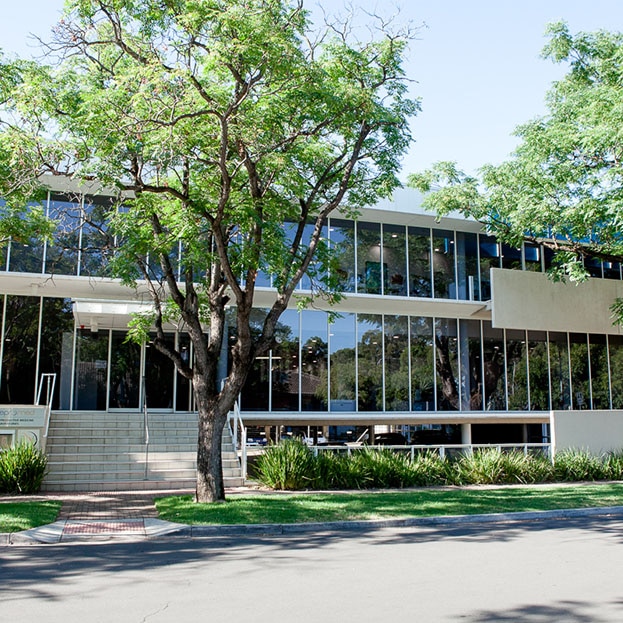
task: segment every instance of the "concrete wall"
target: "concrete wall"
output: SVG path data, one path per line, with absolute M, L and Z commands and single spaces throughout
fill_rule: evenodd
M 579 449 L 586 450 L 595 455 L 599 455 L 606 452 L 623 450 L 623 410 L 616 410 L 612 411 L 552 411 L 551 416 L 551 428 L 552 444 L 554 453 L 569 449 Z
M 515 270 L 492 269 L 492 323 L 494 327 L 505 328 L 576 332 L 583 333 L 622 334 L 622 327 L 613 324 L 610 308 L 615 299 L 623 296 L 623 281 L 603 279 L 590 279 L 586 282 L 578 284 L 553 282 L 546 274 Z

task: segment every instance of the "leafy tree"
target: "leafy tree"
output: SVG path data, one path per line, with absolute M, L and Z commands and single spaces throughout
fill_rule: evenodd
M 547 96 L 547 114 L 519 127 L 516 131 L 521 143 L 510 159 L 498 166 L 486 166 L 481 169 L 479 178 L 464 175 L 453 162 L 440 162 L 427 172 L 410 176 L 410 184 L 424 191 L 434 191 L 424 199 L 427 206 L 441 213 L 457 210 L 484 223 L 488 230 L 516 248 L 524 240 L 539 242 L 555 251 L 554 278 L 580 281 L 588 278 L 583 259 L 590 258 L 618 262 L 623 261 L 623 237 L 621 233 L 621 217 L 623 209 L 623 143 L 620 136 L 623 123 L 623 33 L 604 32 L 571 34 L 563 22 L 548 27 L 549 41 L 543 52 L 544 57 L 569 66 L 566 76 L 553 85 Z M 617 311 L 622 316 L 623 306 L 619 301 Z
M 68 0 L 65 16 L 56 29 L 48 51 L 60 61 L 52 67 L 20 63 L 11 66 L 11 80 L 3 82 L 4 102 L 1 147 L 4 178 L 17 180 L 16 188 L 29 188 L 41 173 L 65 174 L 78 179 L 95 179 L 119 192 L 119 202 L 107 211 L 106 227 L 121 242 L 112 259 L 112 272 L 130 285 L 141 279 L 150 290 L 154 312 L 135 321 L 132 336 L 143 340 L 155 326 L 154 346 L 174 362 L 179 373 L 192 382 L 199 416 L 196 499 L 204 502 L 224 499 L 220 449 L 222 428 L 255 358 L 268 352 L 279 320 L 304 272 L 312 279 L 312 294 L 324 294 L 330 303 L 340 297 L 328 247 L 321 238 L 323 221 L 339 207 L 348 216 L 396 188 L 399 160 L 410 142 L 408 119 L 417 111 L 418 103 L 407 96 L 402 64 L 411 29 L 391 33 L 380 21 L 376 39 L 351 42 L 349 24 L 316 33 L 300 0 Z M 235 308 L 236 338 L 232 346 L 230 373 L 222 388 L 218 386 L 218 363 L 225 323 L 225 308 Z M 257 332 L 251 329 L 258 274 L 271 275 L 276 292 Z M 171 321 L 190 336 L 195 361 L 188 361 L 165 338 L 164 324 Z M 182 244 L 184 261 L 178 266 L 171 252 Z

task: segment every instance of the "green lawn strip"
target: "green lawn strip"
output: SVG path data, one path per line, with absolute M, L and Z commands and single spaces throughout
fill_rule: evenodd
M 43 501 L 13 502 L 0 502 L 0 533 L 15 532 L 29 529 L 54 522 L 58 516 L 61 506 L 61 502 L 57 501 L 41 500 Z
M 195 504 L 191 496 L 176 496 L 157 499 L 156 504 L 160 519 L 192 525 L 279 523 L 300 523 L 320 521 L 362 520 L 373 519 L 548 510 L 623 505 L 623 483 L 608 483 L 571 486 L 489 488 L 424 489 L 399 491 L 368 492 L 360 491 L 344 493 L 266 494 L 232 496 L 223 504 Z

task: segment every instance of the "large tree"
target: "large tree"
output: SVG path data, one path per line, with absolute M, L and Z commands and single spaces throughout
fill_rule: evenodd
M 395 189 L 400 158 L 410 142 L 408 120 L 419 104 L 408 97 L 402 65 L 410 31 L 390 32 L 381 21 L 370 41 L 350 40 L 350 25 L 315 30 L 299 0 L 71 0 L 49 46 L 48 65 L 17 63 L 3 85 L 2 174 L 14 184 L 4 187 L 10 200 L 12 190 L 28 187 L 42 173 L 69 175 L 77 179 L 95 179 L 119 192 L 119 202 L 106 215 L 105 229 L 121 241 L 112 254 L 113 273 L 127 283 L 146 282 L 153 302 L 153 312 L 135 320 L 133 331 L 138 340 L 155 330 L 154 346 L 174 362 L 180 374 L 191 380 L 199 416 L 196 500 L 204 502 L 224 499 L 220 446 L 222 430 L 254 360 L 271 349 L 279 316 L 287 307 L 302 276 L 307 273 L 312 283 L 312 296 L 340 297 L 328 247 L 321 235 L 324 221 L 338 208 L 350 215 Z M 251 314 L 256 296 L 256 278 L 259 271 L 272 276 L 276 294 L 258 331 L 251 326 Z M 218 367 L 228 306 L 235 310 L 236 340 L 231 346 L 229 374 L 221 388 L 218 383 Z M 190 336 L 195 358 L 190 362 L 165 339 L 165 323 L 173 323 Z M 181 241 L 183 264 L 177 267 L 170 253 Z
M 616 262 L 623 260 L 623 34 L 604 32 L 571 34 L 563 22 L 548 27 L 549 41 L 543 52 L 544 57 L 569 66 L 564 78 L 554 83 L 547 95 L 547 114 L 521 126 L 515 131 L 521 142 L 511 158 L 499 166 L 484 166 L 477 176 L 464 175 L 454 163 L 442 161 L 426 172 L 410 176 L 410 184 L 428 193 L 424 201 L 428 207 L 441 213 L 457 210 L 480 221 L 503 241 L 517 247 L 525 240 L 544 244 L 556 253 L 552 273 L 554 278 L 580 281 L 586 278 L 585 258 Z

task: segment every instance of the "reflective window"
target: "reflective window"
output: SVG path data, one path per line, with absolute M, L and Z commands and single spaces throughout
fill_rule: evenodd
M 549 385 L 548 355 L 547 353 L 547 337 L 546 332 L 538 331 L 528 331 L 528 338 L 529 385 L 530 410 L 550 410 Z
M 416 297 L 432 297 L 431 263 L 431 238 L 429 229 L 413 227 L 408 227 L 408 234 L 409 274 L 409 296 Z
M 459 386 L 458 381 L 459 377 L 457 323 L 456 319 L 436 319 L 435 324 L 435 346 L 437 401 L 437 409 L 441 411 L 459 410 Z
M 384 316 L 385 356 L 385 410 L 390 411 L 408 411 L 410 407 L 409 402 L 409 355 L 408 318 L 403 316 L 389 316 Z
M 410 359 L 411 374 L 412 411 L 435 411 L 435 378 L 433 358 L 433 322 L 431 318 L 421 317 L 412 317 L 410 324 L 411 360 Z
M 153 341 L 156 337 L 154 333 L 150 337 L 152 341 L 146 345 L 145 356 L 145 384 L 146 400 L 148 408 L 161 409 L 173 409 L 174 380 L 175 368 L 173 361 L 166 355 L 156 348 Z M 174 348 L 174 335 L 169 334 L 165 336 L 165 342 L 170 348 Z
M 480 322 L 476 320 L 459 320 L 460 338 L 461 399 L 461 407 L 463 411 L 474 410 L 481 410 L 483 406 L 482 364 L 481 345 Z
M 567 333 L 549 332 L 549 350 L 550 364 L 551 386 L 551 399 L 552 409 L 562 410 L 571 408 L 570 383 L 569 358 L 569 351 L 567 337 Z
M 507 269 L 522 270 L 522 265 L 521 250 L 510 246 L 506 244 L 501 244 L 501 251 L 502 267 Z
M 43 265 L 44 243 L 36 238 L 31 238 L 24 240 L 11 240 L 9 247 L 9 271 L 41 274 L 43 270 Z
M 587 335 L 583 334 L 571 333 L 569 336 L 569 353 L 571 365 L 572 409 L 591 409 L 590 398 L 591 394 L 590 389 L 590 374 Z
M 603 261 L 603 274 L 604 278 L 610 279 L 621 280 L 621 266 L 619 262 L 611 262 Z
M 109 393 L 109 408 L 134 409 L 139 408 L 139 399 L 141 360 L 141 347 L 137 344 L 126 340 L 126 333 L 122 331 L 112 331 L 110 384 Z
M 384 279 L 385 288 L 383 293 L 395 296 L 407 296 L 407 290 L 406 238 L 405 226 L 383 225 L 383 262 L 386 269 L 386 275 Z
M 33 404 L 35 397 L 38 333 L 39 331 L 40 297 L 8 296 L 5 299 L 5 311 L 0 402 L 7 404 Z
M 43 298 L 39 368 L 39 376 L 44 373 L 56 373 L 55 395 L 53 401 L 53 408 L 69 409 L 70 405 L 72 356 L 73 348 L 73 340 L 74 320 L 71 299 Z
M 479 239 L 480 267 L 481 293 L 481 300 L 486 301 L 491 299 L 491 281 L 490 272 L 491 268 L 498 268 L 501 266 L 500 261 L 500 250 L 499 245 L 494 237 L 480 234 Z
M 321 284 L 326 277 L 328 269 L 327 261 L 328 249 L 328 228 L 326 224 L 322 228 L 321 237 L 313 259 L 307 272 L 303 276 L 300 283 L 300 288 L 304 290 L 310 290 L 312 285 L 312 279 L 316 285 Z M 305 224 L 302 243 L 302 253 L 307 250 L 314 230 L 314 224 Z
M 584 265 L 587 271 L 591 277 L 599 278 L 603 278 L 602 263 L 600 259 L 594 258 L 584 258 Z
M 478 241 L 477 234 L 457 231 L 456 234 L 457 258 L 458 294 L 458 298 L 462 300 L 480 300 L 478 257 Z
M 301 319 L 301 402 L 303 411 L 326 411 L 328 403 L 327 399 L 328 391 L 328 326 L 326 313 L 313 311 L 303 311 Z
M 299 313 L 295 310 L 285 310 L 281 316 L 275 330 L 275 335 L 271 361 L 272 365 L 272 410 L 284 410 L 299 411 Z
M 623 409 L 623 336 L 615 335 L 608 335 L 608 342 L 610 361 L 610 376 L 612 396 L 612 409 Z
M 330 248 L 334 257 L 334 262 L 335 268 L 339 282 L 339 289 L 344 292 L 355 292 L 355 238 L 354 222 L 337 219 L 331 219 L 329 229 Z
M 541 250 L 542 251 L 540 246 L 532 243 L 524 243 L 524 262 L 525 270 L 533 272 L 542 272 Z
M 343 314 L 342 317 L 336 319 L 329 327 L 330 382 L 330 411 L 356 411 L 356 394 L 355 327 L 355 314 Z
M 378 294 L 382 293 L 383 281 L 387 279 L 387 264 L 382 260 L 381 251 L 380 224 L 375 223 L 357 222 L 357 260 L 358 282 L 357 291 L 361 293 Z
M 360 411 L 383 411 L 383 343 L 382 316 L 378 315 L 358 314 L 357 319 L 357 329 L 358 341 L 357 350 L 358 372 L 358 407 Z
M 46 245 L 45 272 L 51 274 L 62 274 L 73 275 L 77 274 L 80 241 L 81 209 L 79 201 L 67 201 L 64 197 L 51 195 L 48 209 L 48 216 L 56 222 L 56 229 L 54 233 L 52 242 Z
M 506 372 L 508 399 L 508 410 L 529 410 L 528 389 L 528 366 L 526 342 L 526 333 L 522 330 L 506 330 Z
M 455 269 L 454 231 L 432 230 L 433 258 L 433 270 L 434 292 L 435 298 L 455 299 L 457 295 Z
M 103 197 L 90 197 L 85 199 L 84 209 L 82 214 L 83 220 L 81 239 L 81 253 L 80 274 L 91 276 L 110 276 L 109 262 L 114 248 L 114 241 L 108 230 L 107 223 L 108 214 L 114 205 L 111 199 Z
M 92 332 L 88 329 L 79 329 L 76 336 L 76 357 L 74 387 L 74 399 L 73 404 L 75 410 L 106 410 L 108 355 L 108 331 Z
M 262 355 L 255 360 L 247 377 L 246 382 L 242 390 L 240 403 L 241 409 L 246 410 L 269 411 L 269 405 L 270 361 L 270 354 L 268 353 Z M 250 316 L 251 330 L 253 335 L 259 334 L 262 328 L 267 312 L 265 309 L 253 309 Z M 230 344 L 234 344 L 236 337 L 236 333 L 235 322 L 230 327 Z
M 484 406 L 485 410 L 506 410 L 506 382 L 504 352 L 504 333 L 502 329 L 497 329 L 492 327 L 488 320 L 483 323 L 483 345 L 484 397 L 485 401 Z
M 589 337 L 590 367 L 592 398 L 592 409 L 610 409 L 610 386 L 608 364 L 608 353 L 607 340 L 605 335 L 591 335 Z

